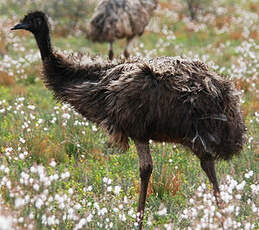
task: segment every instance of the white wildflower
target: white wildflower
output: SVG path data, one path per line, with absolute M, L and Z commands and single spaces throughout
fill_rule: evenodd
M 82 207 L 79 203 L 78 203 L 73 207 L 78 210 Z
M 128 199 L 127 196 L 124 196 L 124 199 L 123 201 L 126 205 L 128 203 Z
M 108 186 L 107 188 L 107 192 L 111 192 L 112 190 L 112 186 Z
M 251 228 L 251 224 L 249 222 L 245 224 L 244 229 L 246 230 L 250 230 Z
M 33 105 L 28 105 L 27 108 L 31 110 L 34 110 L 35 108 L 35 106 Z
M 103 215 L 107 213 L 108 212 L 107 208 L 103 207 L 105 208 L 103 208 L 100 210 L 100 214 Z
M 40 209 L 44 203 L 43 203 L 42 199 L 38 198 L 35 204 L 36 208 Z
M 29 215 L 29 219 L 31 219 L 31 220 L 35 218 L 33 217 L 35 217 L 33 213 L 30 213 Z
M 24 218 L 22 217 L 21 216 L 18 220 L 19 223 L 23 223 L 24 222 Z
M 235 187 L 237 188 L 235 189 L 239 190 L 243 190 L 245 185 L 247 184 L 245 183 L 247 182 L 243 181 Z
M 109 178 L 108 177 L 107 183 L 109 186 L 112 182 L 113 181 Z
M 113 211 L 116 213 L 120 211 L 119 210 L 116 206 L 114 209 L 113 207 Z
M 162 216 L 167 214 L 167 210 L 165 206 L 163 205 L 165 204 L 161 204 L 159 208 L 159 211 L 156 213 L 161 216 Z
M 25 139 L 21 138 L 19 138 L 19 141 L 24 144 L 25 143 Z
M 43 119 L 39 119 L 37 123 L 39 124 L 43 123 Z
M 250 187 L 252 191 L 252 193 L 257 194 L 259 191 L 259 184 L 257 185 L 253 184 L 251 185 L 250 186 Z
M 39 185 L 38 184 L 34 184 L 33 187 L 33 188 L 35 191 L 39 191 Z
M 164 226 L 166 229 L 167 230 L 173 230 L 174 228 L 174 227 L 173 223 L 168 223 L 170 224 L 164 224 Z
M 54 168 L 56 165 L 56 163 L 53 159 L 50 163 L 50 166 Z
M 70 114 L 66 113 L 65 112 L 62 116 L 63 118 L 68 120 L 70 118 Z
M 50 226 L 55 224 L 55 216 L 53 215 L 49 217 L 48 216 L 47 221 L 48 225 Z
M 30 169 L 31 174 L 32 173 L 35 173 L 37 171 L 35 167 L 33 165 Z
M 240 200 L 241 199 L 241 195 L 239 194 L 238 194 L 234 197 L 236 197 L 236 199 Z
M 114 188 L 114 192 L 117 196 L 120 192 L 121 190 L 121 187 L 119 186 L 115 186 Z
M 119 214 L 119 219 L 123 221 L 124 223 L 126 221 L 126 217 L 124 213 L 123 214 Z
M 249 179 L 252 175 L 253 177 L 253 171 L 251 170 L 247 173 L 245 173 L 244 177 L 245 175 L 245 178 Z
M 92 213 L 91 215 L 90 213 L 86 219 L 87 222 L 91 222 L 91 221 L 93 217 Z
M 15 203 L 15 208 L 19 208 L 25 204 L 25 203 L 24 199 L 20 198 L 16 198 Z

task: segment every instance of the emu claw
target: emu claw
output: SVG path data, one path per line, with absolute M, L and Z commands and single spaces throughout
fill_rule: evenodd
M 136 213 L 140 215 L 137 215 L 136 220 L 136 221 L 138 224 L 139 230 L 143 230 L 143 223 L 144 211 L 143 210 L 139 212 L 138 213 Z
M 214 194 L 216 201 L 216 203 L 219 209 L 223 209 L 225 206 L 225 204 L 221 197 L 219 192 L 215 192 Z

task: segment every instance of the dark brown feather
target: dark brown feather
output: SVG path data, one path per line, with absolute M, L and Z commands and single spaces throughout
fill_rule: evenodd
M 221 76 L 209 70 L 203 62 L 170 57 L 166 57 L 143 60 L 139 59 L 124 63 L 112 64 L 108 62 L 96 63 L 84 66 L 69 63 L 57 55 L 57 60 L 44 61 L 44 78 L 47 84 L 54 92 L 56 97 L 74 106 L 75 109 L 85 117 L 103 127 L 111 136 L 113 140 L 123 148 L 128 148 L 128 138 L 141 141 L 152 140 L 162 142 L 176 142 L 187 146 L 200 157 L 204 154 L 209 154 L 216 158 L 229 159 L 240 152 L 245 141 L 245 126 L 240 109 L 239 98 L 232 83 Z
M 118 39 L 125 38 L 131 38 L 137 35 L 139 36 L 143 33 L 145 28 L 149 22 L 153 12 L 157 4 L 157 0 L 102 0 L 98 5 L 90 21 L 87 26 L 87 37 L 92 40 L 96 42 L 112 42 Z

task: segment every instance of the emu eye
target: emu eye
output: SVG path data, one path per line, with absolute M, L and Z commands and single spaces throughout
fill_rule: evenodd
M 39 27 L 40 26 L 42 22 L 41 18 L 36 18 L 36 23 Z

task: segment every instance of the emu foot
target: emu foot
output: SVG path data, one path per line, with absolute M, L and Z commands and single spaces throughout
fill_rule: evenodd
M 114 55 L 114 54 L 112 50 L 111 51 L 110 49 L 108 54 L 109 60 L 111 60 L 112 62 Z
M 130 55 L 128 51 L 126 50 L 125 49 L 124 54 L 125 59 L 129 59 Z
M 215 192 L 214 194 L 216 201 L 217 206 L 219 210 L 218 210 L 221 215 L 218 220 L 222 227 L 223 230 L 224 228 L 224 224 L 226 220 L 227 217 L 225 213 L 224 214 L 224 209 L 226 205 L 225 204 L 223 200 L 222 200 L 219 192 Z
M 139 230 L 143 230 L 143 225 L 144 211 L 143 210 L 137 213 L 136 222 L 138 223 L 139 229 Z
M 214 192 L 215 200 L 216 198 L 216 203 L 219 209 L 223 209 L 225 206 L 224 202 L 221 197 L 220 194 L 220 192 Z

